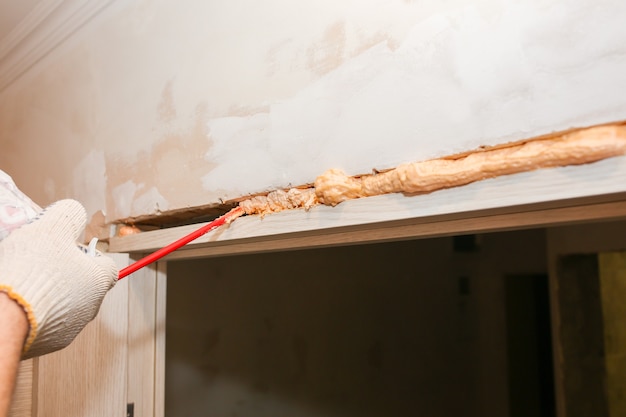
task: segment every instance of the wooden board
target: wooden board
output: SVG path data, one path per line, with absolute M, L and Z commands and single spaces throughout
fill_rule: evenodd
M 567 392 L 564 380 L 565 376 L 565 361 L 560 329 L 563 322 L 561 301 L 558 268 L 559 261 L 563 256 L 586 254 L 594 254 L 600 252 L 621 251 L 626 250 L 626 221 L 595 224 L 583 224 L 567 227 L 550 227 L 547 232 L 548 254 L 548 262 L 550 282 L 551 312 L 552 322 L 555 371 L 555 388 L 557 408 L 557 416 L 562 417 L 569 416 L 566 407 L 567 397 L 571 394 Z
M 129 311 L 128 364 L 128 402 L 133 404 L 135 415 L 160 417 L 164 416 L 165 358 L 165 316 L 166 294 L 166 263 L 157 263 L 137 272 L 133 279 L 127 280 L 129 284 Z
M 137 272 L 133 280 L 126 280 L 129 284 L 129 315 L 132 319 L 129 322 L 128 353 L 128 403 L 133 403 L 135 415 L 154 416 L 154 403 L 153 399 L 155 378 L 155 309 L 154 304 L 156 297 L 156 270 L 154 264 Z
M 68 347 L 59 351 L 36 359 L 36 402 L 32 416 L 51 417 L 97 417 L 124 416 L 126 411 L 127 369 L 128 291 L 128 281 L 121 281 L 106 296 L 98 314 Z M 116 255 L 118 265 L 123 266 L 128 264 L 128 255 Z
M 416 237 L 429 237 L 472 232 L 502 230 L 607 219 L 626 218 L 626 157 L 618 157 L 586 165 L 547 169 L 501 177 L 418 196 L 392 194 L 347 201 L 335 207 L 317 206 L 308 211 L 302 209 L 286 211 L 265 216 L 246 216 L 238 219 L 232 224 L 207 234 L 169 256 L 170 259 L 290 249 L 294 248 L 404 239 Z M 153 251 L 195 230 L 203 224 L 197 224 L 153 231 L 122 237 L 111 238 L 109 251 L 145 253 Z
M 32 413 L 33 401 L 33 359 L 22 361 L 19 369 L 15 388 L 10 410 L 9 411 L 9 417 L 31 417 Z
M 154 382 L 155 386 L 154 393 L 154 417 L 163 417 L 165 414 L 165 370 L 166 358 L 165 354 L 166 348 L 166 317 L 167 291 L 167 263 L 160 261 L 157 265 L 156 287 L 155 330 L 155 375 Z
M 626 397 L 624 393 L 626 389 L 626 306 L 624 302 L 626 295 L 626 251 L 601 253 L 598 255 L 600 286 L 600 294 L 602 302 L 602 312 L 604 332 L 604 355 L 606 371 L 606 381 L 607 389 L 606 393 L 609 415 L 614 416 L 621 416 L 626 415 Z

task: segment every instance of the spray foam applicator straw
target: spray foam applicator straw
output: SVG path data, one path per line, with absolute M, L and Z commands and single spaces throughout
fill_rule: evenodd
M 204 225 L 200 228 L 189 234 L 166 246 L 120 270 L 118 279 L 120 280 L 125 277 L 134 272 L 172 252 L 216 228 L 225 224 L 228 224 L 238 217 L 244 214 L 242 207 L 236 207 L 220 217 Z

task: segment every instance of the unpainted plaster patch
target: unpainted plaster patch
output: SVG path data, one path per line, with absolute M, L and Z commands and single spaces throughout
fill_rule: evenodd
M 258 113 L 250 116 L 238 117 L 225 117 L 212 120 L 207 124 L 210 136 L 213 140 L 213 147 L 205 155 L 206 160 L 215 168 L 202 177 L 202 183 L 203 189 L 215 195 L 223 193 L 223 198 L 234 198 L 246 194 L 246 189 L 262 189 L 273 185 L 268 183 L 266 177 L 259 169 L 269 172 L 281 169 L 280 163 L 274 159 L 269 138 L 271 127 L 269 113 Z M 233 190 L 232 186 L 234 182 L 245 185 L 245 189 Z
M 200 205 L 206 202 L 206 198 L 202 198 L 203 192 L 202 177 L 217 166 L 204 158 L 212 146 L 212 141 L 208 134 L 207 126 L 208 114 L 206 104 L 199 104 L 194 115 L 193 127 L 186 131 L 165 131 L 149 152 L 141 152 L 133 157 L 127 156 L 119 156 L 109 159 L 107 169 L 110 174 L 108 189 L 113 190 L 128 178 L 132 178 L 135 183 L 142 184 L 142 190 L 123 187 L 118 190 L 115 200 L 106 214 L 112 219 L 130 217 L 140 214 L 152 214 L 169 207 L 169 201 L 180 201 L 191 195 L 197 196 L 195 204 Z M 131 201 L 130 207 L 127 203 L 119 205 L 121 201 Z M 167 86 L 164 95 L 169 97 Z M 163 100 L 158 106 L 162 109 Z M 151 204 L 150 199 L 155 199 Z
M 163 90 L 161 97 L 161 100 L 157 107 L 158 115 L 158 120 L 165 123 L 173 121 L 177 115 L 174 101 L 173 92 L 173 83 L 170 79 L 167 83 Z
M 388 34 L 382 31 L 380 31 L 370 35 L 365 36 L 361 39 L 358 45 L 355 49 L 350 55 L 352 57 L 356 56 L 364 52 L 378 44 L 382 43 L 386 44 L 387 48 L 392 51 L 394 51 L 400 46 L 400 42 L 396 39 L 393 38 Z
M 92 150 L 80 161 L 73 171 L 72 177 L 73 183 L 72 195 L 79 196 L 82 203 L 87 211 L 88 215 L 92 215 L 105 208 L 106 204 L 105 200 L 106 196 L 106 165 L 103 151 Z
M 344 59 L 344 55 L 346 46 L 346 23 L 343 21 L 338 21 L 328 27 L 320 40 L 308 49 L 307 54 L 307 65 L 309 69 L 319 75 L 325 74 L 340 66 Z
M 90 242 L 93 237 L 97 238 L 100 240 L 107 240 L 110 236 L 109 226 L 106 223 L 106 217 L 102 211 L 97 211 L 91 218 L 85 228 L 84 235 L 84 242 Z
M 148 213 L 159 214 L 169 209 L 169 203 L 159 192 L 156 187 L 152 187 L 134 199 L 132 208 L 134 213 Z
M 271 108 L 270 105 L 266 105 L 254 106 L 240 106 L 242 105 L 235 106 L 231 106 L 228 110 L 225 116 L 228 117 L 246 117 L 253 116 L 259 113 L 269 113 Z
M 131 180 L 128 180 L 110 189 L 109 193 L 112 197 L 112 202 L 115 206 L 115 214 L 114 218 L 130 217 L 132 212 L 132 206 L 135 195 L 142 187 Z
M 43 189 L 45 196 L 47 200 L 51 201 L 55 199 L 56 193 L 56 186 L 55 181 L 51 178 L 45 178 L 43 181 Z

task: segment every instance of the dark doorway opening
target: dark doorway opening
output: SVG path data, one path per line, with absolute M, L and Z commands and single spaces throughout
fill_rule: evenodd
M 507 336 L 509 399 L 510 417 L 555 417 L 555 402 L 552 339 L 549 297 L 548 276 L 544 274 L 533 274 L 531 275 L 509 275 L 505 277 Z

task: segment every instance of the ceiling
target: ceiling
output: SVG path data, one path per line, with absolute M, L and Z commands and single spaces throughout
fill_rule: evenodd
M 39 4 L 48 0 L 2 0 L 0 3 L 0 43 L 25 17 Z
M 40 60 L 112 2 L 114 0 L 0 0 L 0 92 L 27 71 Z

